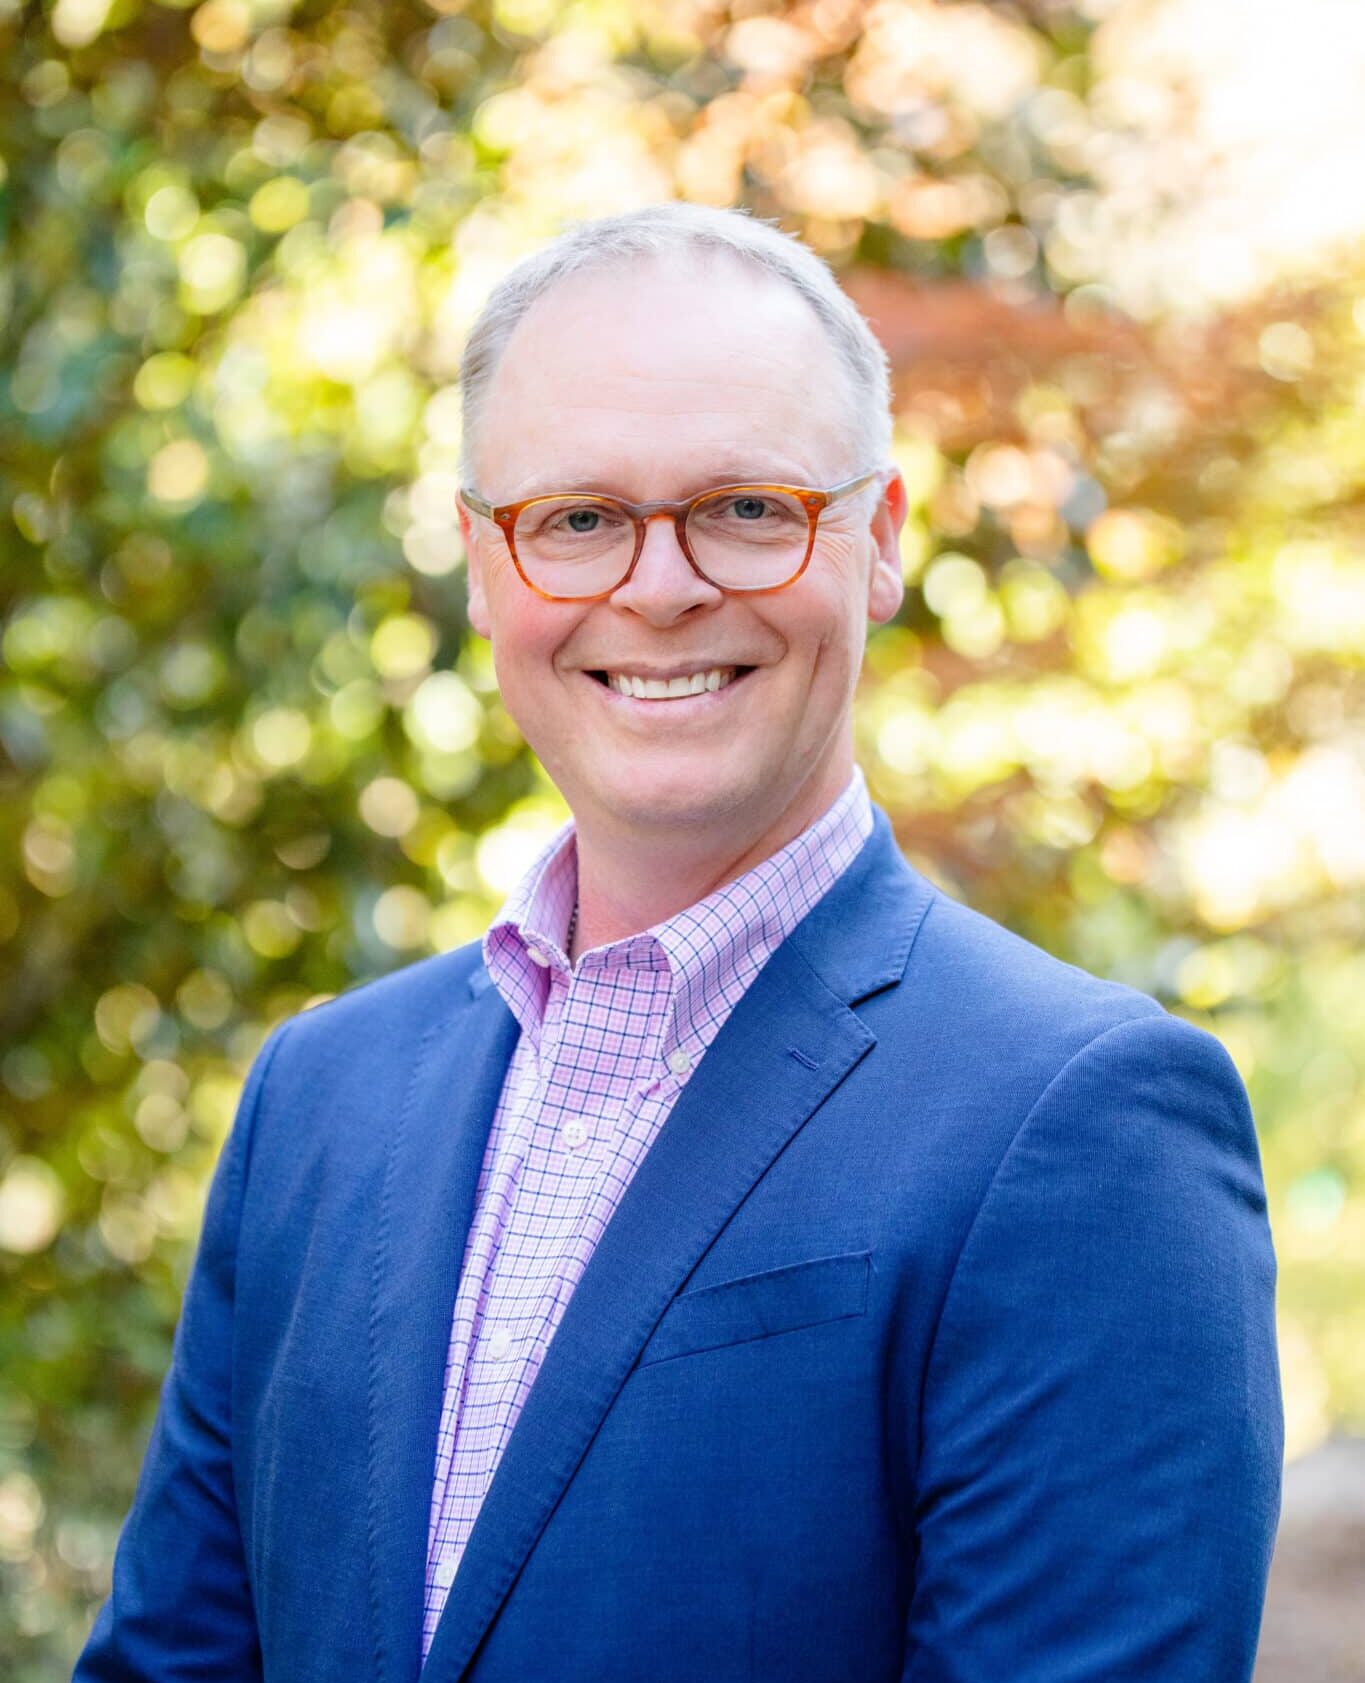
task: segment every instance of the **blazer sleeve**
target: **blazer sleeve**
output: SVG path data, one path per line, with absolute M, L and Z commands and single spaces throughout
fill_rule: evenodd
M 234 1496 L 231 1394 L 236 1253 L 245 1177 L 262 1089 L 288 1024 L 273 1030 L 249 1071 L 231 1133 L 214 1170 L 198 1246 L 173 1343 L 172 1358 L 133 1501 L 116 1549 L 111 1594 L 99 1612 L 73 1675 L 73 1683 L 171 1683 L 172 1678 L 245 1683 L 262 1676 L 260 1650 Z
M 1098 1035 L 1061 1069 L 1019 1128 L 978 1211 L 956 1264 L 927 1366 L 916 1496 L 917 1569 L 908 1614 L 903 1683 L 1243 1683 L 1251 1677 L 1280 1499 L 1283 1429 L 1274 1323 L 1275 1266 L 1254 1124 L 1242 1081 L 1216 1038 L 1164 1011 L 1127 1020 Z

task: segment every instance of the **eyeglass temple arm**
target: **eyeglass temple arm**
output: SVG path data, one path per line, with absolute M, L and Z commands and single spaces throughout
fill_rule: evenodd
M 883 469 L 875 469 L 835 486 L 826 494 L 830 502 L 851 494 L 869 483 L 882 477 L 889 470 Z
M 493 505 L 486 501 L 471 490 L 462 488 L 459 493 L 460 498 L 469 509 L 488 518 L 493 518 Z

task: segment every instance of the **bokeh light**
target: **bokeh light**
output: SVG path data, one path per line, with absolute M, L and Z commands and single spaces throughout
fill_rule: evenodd
M 6 525 L 0 584 L 0 1014 L 0 1647 L 21 1683 L 61 1674 L 103 1589 L 163 1373 L 207 1179 L 269 1026 L 386 969 L 472 941 L 566 811 L 501 704 L 488 648 L 468 630 L 458 518 L 461 346 L 492 283 L 569 219 L 676 196 L 773 217 L 826 255 L 876 326 L 894 366 L 896 459 L 909 491 L 903 612 L 871 636 L 856 718 L 860 759 L 911 860 L 950 892 L 1072 962 L 1140 987 L 1222 1039 L 1247 1082 L 1258 1123 L 1280 1268 L 1281 1356 L 1291 1456 L 1365 1420 L 1365 409 L 1364 12 L 1344 0 L 1252 9 L 1232 20 L 1221 0 L 1061 0 L 1010 9 L 966 0 L 696 6 L 691 0 L 385 0 L 311 9 L 233 0 L 184 7 L 64 0 L 38 10 L 0 0 L 0 189 L 9 237 L 0 257 L 0 521 Z

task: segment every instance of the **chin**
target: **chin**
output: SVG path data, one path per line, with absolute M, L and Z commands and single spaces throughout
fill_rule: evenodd
M 643 767 L 638 774 L 611 786 L 597 785 L 594 803 L 611 814 L 617 823 L 644 831 L 660 827 L 677 828 L 722 823 L 750 804 L 759 792 L 748 780 L 720 777 L 713 768 L 710 776 L 654 774 Z

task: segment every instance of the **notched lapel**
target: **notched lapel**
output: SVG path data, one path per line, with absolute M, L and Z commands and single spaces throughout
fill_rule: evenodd
M 635 1175 L 574 1292 L 497 1468 L 456 1576 L 424 1670 L 422 1683 L 454 1683 L 463 1675 L 658 1320 L 715 1237 L 791 1137 L 874 1044 L 874 1037 L 788 941 L 770 960 L 702 1059 Z M 792 1057 L 794 1044 L 807 1058 Z
M 419 1672 L 427 1536 L 446 1357 L 458 1279 L 487 1137 L 517 1034 L 517 1023 L 497 991 L 469 986 L 455 1009 L 441 1012 L 421 1040 L 397 1117 L 391 1121 L 388 1158 L 375 1231 L 369 1342 L 368 1448 L 370 1584 L 376 1648 L 376 1677 L 383 1683 L 413 1683 Z

